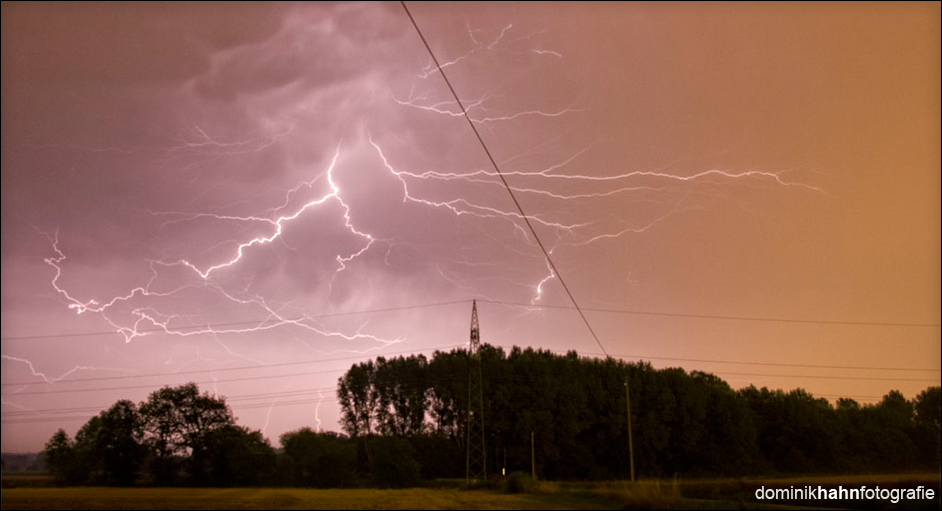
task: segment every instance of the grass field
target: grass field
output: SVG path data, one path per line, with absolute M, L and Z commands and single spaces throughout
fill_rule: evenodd
M 527 494 L 511 494 L 489 491 L 464 491 L 456 489 L 437 489 L 417 488 L 398 490 L 359 489 L 337 490 L 287 489 L 193 489 L 168 488 L 19 488 L 2 490 L 2 509 L 9 509 L 287 509 L 559 509 L 614 509 L 618 507 L 614 501 L 557 495 Z
M 6 483 L 1 493 L 0 508 L 6 509 L 673 509 L 799 509 L 824 506 L 866 509 L 939 509 L 940 474 L 930 474 L 830 476 L 774 479 L 738 479 L 645 481 L 632 485 L 622 482 L 582 483 L 536 483 L 524 493 L 513 494 L 495 490 L 464 490 L 449 487 L 394 490 L 364 489 L 324 490 L 284 488 L 57 488 L 11 487 Z M 850 487 L 870 486 L 915 488 L 919 484 L 936 490 L 935 500 L 892 504 L 885 501 L 765 503 L 750 497 L 759 486 L 782 487 L 818 485 L 842 485 Z

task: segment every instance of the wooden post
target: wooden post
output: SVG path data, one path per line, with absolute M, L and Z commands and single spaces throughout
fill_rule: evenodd
M 635 482 L 635 469 L 633 455 L 632 430 L 631 425 L 630 393 L 627 376 L 625 382 L 626 394 L 627 421 L 628 429 L 628 440 L 629 446 L 630 468 L 630 472 L 631 482 Z
M 536 480 L 535 467 L 535 458 L 534 437 L 534 433 L 531 429 L 531 476 L 534 481 Z

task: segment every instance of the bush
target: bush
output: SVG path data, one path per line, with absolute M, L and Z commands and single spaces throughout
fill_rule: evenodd
M 280 441 L 285 450 L 281 465 L 281 473 L 289 484 L 322 488 L 350 487 L 355 481 L 356 447 L 352 440 L 332 432 L 317 433 L 306 427 L 299 430 L 283 434 Z
M 368 447 L 371 452 L 372 464 L 372 472 L 374 483 L 380 486 L 391 487 L 406 487 L 418 485 L 420 477 L 420 466 L 413 456 L 411 444 L 406 440 L 395 437 L 374 437 L 369 442 Z
M 519 471 L 511 473 L 507 478 L 506 483 L 506 491 L 509 493 L 531 493 L 535 491 L 537 487 L 536 482 L 532 479 L 530 475 Z

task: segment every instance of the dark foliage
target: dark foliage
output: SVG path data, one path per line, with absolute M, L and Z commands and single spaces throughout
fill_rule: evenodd
M 533 491 L 537 483 L 532 479 L 531 475 L 520 471 L 510 473 L 506 480 L 505 488 L 508 493 L 528 493 Z
M 736 392 L 714 374 L 678 369 L 654 369 L 648 364 L 579 357 L 574 351 L 562 356 L 547 351 L 515 348 L 508 352 L 484 344 L 481 348 L 488 474 L 530 472 L 532 461 L 540 479 L 591 480 L 625 479 L 629 475 L 627 392 L 630 396 L 635 465 L 638 476 L 880 472 L 939 469 L 942 440 L 942 387 L 930 387 L 911 400 L 892 390 L 876 405 L 862 405 L 845 397 L 833 405 L 800 389 L 787 392 L 749 386 Z M 260 432 L 237 426 L 225 399 L 201 393 L 195 384 L 158 389 L 139 405 L 122 399 L 84 424 L 72 439 L 61 429 L 46 444 L 42 459 L 56 484 L 123 486 L 137 484 L 222 486 L 245 486 L 279 484 L 315 487 L 347 487 L 365 483 L 386 487 L 409 487 L 424 479 L 464 477 L 469 358 L 465 351 L 377 360 L 354 365 L 337 383 L 342 412 L 341 425 L 349 436 L 302 429 L 281 435 L 282 452 L 279 456 Z
M 211 396 L 207 393 L 201 395 L 195 382 L 176 387 L 164 387 L 152 393 L 140 407 L 140 414 L 144 432 L 144 442 L 152 454 L 150 470 L 154 483 L 162 485 L 185 483 L 203 485 L 212 477 L 204 471 L 210 463 L 206 442 L 212 432 L 218 429 L 234 425 L 234 419 L 224 399 Z
M 74 444 L 64 430 L 59 429 L 46 444 L 43 453 L 45 463 L 48 471 L 55 483 L 66 485 L 85 484 L 85 479 L 79 457 L 76 452 Z
M 306 427 L 299 430 L 283 434 L 280 439 L 286 460 L 286 473 L 288 478 L 285 482 L 292 485 L 322 488 L 344 487 L 352 485 L 355 481 L 356 444 L 350 439 L 332 432 L 316 433 Z
M 44 455 L 49 472 L 58 484 L 128 486 L 144 481 L 160 485 L 186 484 L 191 485 L 234 486 L 254 485 L 270 482 L 275 466 L 275 452 L 261 434 L 235 425 L 231 412 L 223 399 L 200 393 L 196 385 L 192 383 L 177 387 L 165 387 L 154 392 L 139 406 L 124 399 L 90 420 L 77 432 L 74 442 L 60 429 L 45 446 Z
M 269 443 L 259 431 L 252 431 L 240 426 L 228 425 L 209 431 L 204 440 L 205 455 L 201 458 L 202 464 L 196 472 L 201 478 L 196 484 L 218 487 L 235 487 L 256 486 L 274 483 L 273 475 L 276 467 L 276 453 Z
M 649 364 L 582 358 L 574 352 L 561 356 L 548 351 L 514 348 L 509 352 L 483 344 L 481 350 L 484 391 L 488 474 L 530 469 L 530 436 L 533 432 L 537 475 L 551 479 L 624 479 L 629 472 L 627 428 L 626 383 L 630 393 L 636 472 L 647 477 L 686 475 L 736 475 L 782 473 L 908 470 L 939 467 L 940 387 L 931 387 L 910 402 L 893 390 L 877 405 L 861 406 L 851 400 L 842 400 L 835 406 L 800 389 L 789 392 L 749 387 L 736 392 L 714 374 L 678 369 L 653 369 Z M 468 356 L 464 351 L 436 352 L 429 361 L 422 357 L 382 359 L 354 365 L 339 381 L 338 394 L 343 410 L 343 427 L 354 439 L 372 433 L 409 438 L 414 448 L 414 458 L 421 461 L 423 477 L 464 477 L 464 437 L 468 392 Z
M 420 476 L 420 465 L 413 457 L 411 444 L 404 439 L 392 436 L 377 436 L 369 439 L 366 446 L 370 452 L 373 484 L 382 487 L 409 487 L 418 484 Z

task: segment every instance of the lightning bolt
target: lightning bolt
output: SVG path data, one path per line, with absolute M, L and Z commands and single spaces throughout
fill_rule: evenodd
M 325 209 L 333 214 L 331 227 L 342 228 L 355 247 L 329 253 L 332 272 L 321 281 L 331 308 L 335 284 L 351 277 L 360 259 L 385 247 L 384 263 L 389 267 L 393 250 L 410 243 L 356 221 L 352 191 L 339 185 L 337 177 L 345 170 L 340 155 L 353 144 L 338 143 L 325 169 L 317 168 L 317 175 L 273 191 L 265 206 L 243 211 L 201 208 L 198 212 L 139 210 L 159 222 L 161 231 L 185 232 L 190 225 L 204 222 L 241 229 L 238 234 L 222 239 L 200 252 L 168 253 L 146 260 L 151 274 L 116 294 L 87 298 L 62 283 L 70 261 L 61 247 L 58 228 L 52 235 L 39 231 L 48 239 L 53 255 L 42 260 L 52 271 L 51 285 L 69 310 L 102 318 L 127 344 L 146 336 L 163 335 L 183 339 L 204 339 L 228 359 L 239 358 L 261 365 L 265 362 L 243 353 L 229 340 L 247 334 L 284 329 L 302 334 L 293 340 L 312 351 L 318 351 L 307 339 L 343 341 L 349 352 L 365 354 L 408 340 L 405 334 L 392 337 L 371 333 L 370 319 L 340 330 L 293 302 L 281 303 L 253 287 L 251 281 L 238 290 L 236 282 L 248 256 L 266 246 L 293 248 L 284 240 L 301 219 Z M 585 161 L 597 148 L 598 141 L 551 159 L 553 139 L 505 157 L 499 163 L 514 192 L 527 203 L 528 218 L 546 233 L 549 254 L 638 237 L 692 208 L 693 197 L 712 192 L 722 195 L 737 186 L 777 187 L 806 192 L 824 193 L 820 188 L 787 178 L 787 171 L 699 169 L 676 173 L 673 168 L 637 169 L 588 169 Z M 353 140 L 394 185 L 385 191 L 401 202 L 460 219 L 512 256 L 531 261 L 542 260 L 546 269 L 527 267 L 499 280 L 525 290 L 534 305 L 543 299 L 557 277 L 540 253 L 519 212 L 511 209 L 499 174 L 491 168 L 443 169 L 415 169 L 389 144 L 384 132 L 365 129 Z M 221 136 L 199 125 L 187 123 L 186 136 L 173 138 L 167 160 L 196 181 L 194 158 L 228 158 L 256 153 L 277 144 L 298 130 L 295 123 L 278 120 L 238 137 Z M 431 63 L 409 77 L 414 83 L 378 96 L 392 111 L 449 122 L 465 115 L 454 100 L 443 100 L 445 90 L 433 79 L 439 69 Z M 495 130 L 535 123 L 560 123 L 585 111 L 574 102 L 564 105 L 531 105 L 515 110 L 493 106 L 501 99 L 495 94 L 476 94 L 465 103 L 472 123 Z M 493 300 L 478 280 L 463 276 L 462 268 L 491 266 L 505 269 L 508 265 L 496 255 L 483 257 L 461 247 L 451 261 L 445 257 L 432 262 L 433 273 L 450 288 Z M 489 39 L 479 38 L 469 25 L 470 50 L 442 64 L 444 69 L 475 63 L 474 59 L 505 50 L 514 28 L 510 23 Z M 170 302 L 196 295 L 211 297 L 254 321 L 232 324 L 208 321 L 201 311 L 181 310 Z M 645 212 L 609 218 L 564 215 L 615 200 L 641 203 L 648 207 Z M 33 377 L 52 384 L 80 370 L 117 370 L 77 366 L 54 378 L 38 370 L 30 360 L 3 355 L 4 360 L 27 365 Z M 565 58 L 558 50 L 529 48 L 518 54 L 549 63 Z M 317 431 L 322 430 L 321 405 L 326 399 L 319 389 L 313 420 Z M 177 370 L 194 362 L 215 363 L 196 347 L 198 360 L 184 362 Z M 268 428 L 277 398 L 268 403 L 263 432 Z M 497 236 L 494 225 L 513 235 Z M 423 184 L 436 184 L 434 195 Z
M 329 189 L 327 193 L 307 201 L 289 213 L 273 218 L 202 213 L 186 216 L 178 212 L 150 212 L 155 215 L 169 215 L 177 217 L 163 226 L 204 218 L 217 220 L 267 224 L 273 230 L 270 234 L 252 238 L 237 245 L 234 255 L 226 260 L 202 268 L 185 259 L 172 262 L 150 261 L 152 277 L 146 285 L 134 288 L 125 295 L 118 296 L 104 303 L 95 300 L 81 301 L 60 285 L 63 265 L 67 258 L 59 247 L 58 229 L 53 237 L 46 234 L 56 255 L 45 259 L 46 264 L 55 270 L 51 283 L 55 290 L 66 299 L 69 308 L 80 314 L 87 312 L 100 313 L 115 330 L 123 335 L 126 342 L 153 333 L 153 329 L 145 332 L 143 327 L 155 327 L 164 334 L 186 337 L 208 334 L 230 354 L 239 356 L 221 341 L 219 334 L 242 334 L 272 329 L 288 325 L 300 327 L 324 337 L 334 337 L 348 341 L 369 340 L 384 346 L 402 342 L 405 338 L 387 339 L 358 331 L 352 335 L 321 328 L 311 317 L 288 318 L 278 312 L 259 297 L 239 298 L 212 283 L 210 277 L 215 273 L 237 265 L 247 252 L 255 246 L 271 243 L 280 237 L 288 224 L 309 210 L 330 201 L 336 201 L 342 208 L 343 225 L 354 235 L 364 240 L 363 247 L 349 254 L 336 256 L 337 268 L 328 285 L 353 261 L 370 249 L 377 240 L 370 234 L 359 230 L 352 222 L 350 205 L 342 198 L 340 188 L 334 180 L 334 172 L 342 147 L 338 145 L 325 173 Z M 119 325 L 106 314 L 107 310 L 121 303 L 144 297 L 171 297 L 199 285 L 186 284 L 165 292 L 152 291 L 151 286 L 158 277 L 158 267 L 170 267 L 180 264 L 196 273 L 204 283 L 200 286 L 212 289 L 233 303 L 260 307 L 268 316 L 257 324 L 243 328 L 216 328 L 209 326 L 184 330 L 172 327 L 177 315 L 162 315 L 147 307 L 134 308 L 131 312 L 135 319 L 131 325 Z M 319 176 L 309 181 L 300 183 L 286 192 L 283 204 L 273 209 L 279 211 L 288 208 L 293 198 L 303 188 L 312 189 Z
M 124 369 L 78 365 L 68 370 L 57 377 L 51 378 L 45 373 L 37 370 L 32 362 L 27 359 L 5 355 L 0 355 L 3 360 L 25 364 L 29 369 L 32 376 L 40 378 L 45 383 L 49 384 L 61 381 L 73 374 L 80 371 L 111 371 L 126 374 L 130 372 L 135 372 Z M 28 387 L 24 386 L 20 391 L 24 390 Z
M 340 197 L 340 190 L 333 178 L 333 171 L 340 153 L 339 144 L 326 172 L 330 191 L 323 196 L 312 200 L 304 204 L 294 212 L 288 215 L 281 216 L 274 220 L 256 217 L 237 217 L 207 214 L 199 215 L 212 217 L 218 220 L 235 220 L 249 222 L 267 222 L 274 228 L 274 232 L 268 236 L 260 236 L 239 244 L 233 257 L 227 261 L 216 264 L 202 270 L 187 260 L 180 260 L 179 262 L 194 270 L 202 279 L 208 279 L 211 273 L 224 268 L 229 268 L 241 260 L 246 250 L 256 245 L 268 244 L 279 238 L 283 234 L 284 224 L 296 219 L 309 209 L 323 204 L 332 199 L 336 200 L 344 209 L 344 225 L 354 234 L 366 240 L 365 246 L 360 250 L 346 257 L 338 255 L 336 259 L 340 266 L 338 272 L 344 270 L 347 263 L 361 255 L 372 246 L 375 240 L 372 235 L 359 231 L 352 225 L 350 215 L 350 206 Z M 286 195 L 286 205 L 292 192 L 297 190 L 298 186 Z M 312 182 L 306 184 L 312 187 Z
M 536 302 L 542 298 L 543 290 L 543 285 L 556 276 L 547 260 L 547 271 L 550 273 L 538 283 L 536 287 L 536 293 L 535 297 L 531 300 L 531 304 L 536 304 Z
M 26 412 L 36 412 L 36 410 L 34 409 L 17 404 L 18 403 L 9 402 L 1 398 L 0 399 L 0 404 L 13 407 L 21 411 Z
M 323 432 L 322 426 L 322 422 L 319 416 L 319 410 L 324 398 L 322 391 L 318 390 L 318 395 L 319 399 L 315 407 L 314 414 L 314 423 L 316 432 Z
M 512 28 L 512 24 L 507 24 L 501 31 L 490 43 L 486 44 L 480 43 L 474 35 L 474 31 L 468 25 L 468 32 L 471 39 L 475 44 L 471 50 L 460 56 L 454 59 L 441 64 L 442 69 L 453 66 L 464 60 L 470 58 L 479 52 L 494 49 L 500 42 L 508 31 Z M 439 72 L 439 68 L 435 66 L 435 63 L 430 60 L 429 62 L 418 76 L 423 79 L 425 79 Z
M 606 176 L 596 176 L 574 173 L 560 173 L 560 169 L 573 164 L 588 148 L 542 170 L 532 171 L 503 171 L 505 177 L 524 179 L 540 182 L 542 186 L 530 187 L 510 186 L 514 192 L 542 197 L 559 202 L 580 202 L 626 194 L 678 193 L 668 188 L 670 184 L 695 185 L 699 182 L 765 181 L 775 185 L 800 188 L 824 194 L 820 188 L 800 182 L 787 181 L 780 173 L 752 170 L 737 172 L 713 169 L 687 175 L 682 175 L 656 171 L 635 171 Z M 536 244 L 521 224 L 522 217 L 518 212 L 473 202 L 463 197 L 447 200 L 436 200 L 419 197 L 410 192 L 410 181 L 435 181 L 485 185 L 497 188 L 504 188 L 496 171 L 478 169 L 466 172 L 416 171 L 398 169 L 392 164 L 380 145 L 368 133 L 368 138 L 387 171 L 401 183 L 403 201 L 446 210 L 457 216 L 467 215 L 482 219 L 498 219 L 507 221 L 532 245 Z M 566 223 L 552 220 L 540 215 L 529 215 L 531 220 L 557 233 L 556 241 L 551 245 L 550 254 L 560 247 L 584 247 L 603 240 L 612 240 L 632 234 L 641 234 L 685 210 L 685 202 L 696 190 L 681 191 L 679 198 L 654 200 L 658 204 L 673 204 L 659 215 L 623 228 L 598 232 L 597 222 L 580 222 Z M 558 183 L 571 183 L 607 186 L 611 183 L 623 182 L 627 184 L 594 192 L 566 193 L 550 187 Z M 542 297 L 545 284 L 555 277 L 546 260 L 547 274 L 535 286 L 534 303 Z M 658 187 L 648 182 L 662 182 Z M 642 181 L 631 185 L 631 181 Z
M 404 341 L 404 336 L 388 339 L 362 332 L 362 327 L 351 334 L 328 329 L 306 314 L 290 317 L 281 310 L 246 289 L 238 296 L 225 289 L 215 276 L 236 268 L 249 252 L 279 240 L 294 221 L 331 202 L 340 207 L 343 228 L 361 242 L 359 248 L 334 256 L 336 267 L 325 285 L 330 296 L 337 278 L 379 242 L 386 245 L 386 265 L 395 242 L 381 239 L 355 225 L 351 208 L 335 178 L 343 144 L 338 144 L 324 172 L 287 190 L 281 203 L 260 214 L 248 215 L 202 212 L 148 211 L 152 216 L 168 218 L 161 228 L 174 228 L 186 222 L 207 221 L 229 223 L 267 232 L 238 241 L 222 240 L 206 252 L 230 251 L 216 262 L 196 262 L 190 258 L 150 261 L 151 278 L 147 283 L 106 301 L 78 299 L 60 284 L 66 257 L 59 246 L 58 231 L 49 238 L 55 255 L 44 260 L 54 271 L 52 285 L 75 313 L 97 312 L 126 342 L 154 333 L 185 337 L 209 335 L 227 354 L 253 360 L 237 353 L 221 339 L 221 335 L 238 335 L 284 327 L 300 328 L 324 338 L 371 342 L 381 347 Z M 546 211 L 529 214 L 530 220 L 551 232 L 550 254 L 561 247 L 572 249 L 643 233 L 686 209 L 686 199 L 700 183 L 712 185 L 737 182 L 766 183 L 821 192 L 817 187 L 785 179 L 781 173 L 756 170 L 734 171 L 710 169 L 680 175 L 660 170 L 635 170 L 599 176 L 569 169 L 580 166 L 580 159 L 592 150 L 592 144 L 539 170 L 511 168 L 502 173 L 517 184 L 511 189 L 522 196 L 558 204 L 541 207 Z M 479 201 L 461 193 L 459 187 L 470 184 L 492 188 L 495 197 L 503 186 L 495 170 L 475 169 L 465 171 L 413 170 L 394 165 L 384 149 L 367 129 L 365 137 L 386 170 L 400 184 L 402 202 L 443 210 L 455 216 L 506 222 L 529 246 L 534 244 L 517 211 Z M 262 311 L 263 319 L 246 327 L 178 327 L 185 319 L 179 314 L 161 312 L 153 306 L 132 306 L 143 299 L 168 299 L 197 290 L 209 290 L 233 304 Z M 267 148 L 296 129 L 292 123 L 276 130 L 273 123 L 261 133 L 227 141 L 194 124 L 191 138 L 172 148 L 170 152 L 224 156 L 245 154 Z M 669 204 L 661 213 L 641 220 L 616 219 L 620 226 L 600 221 L 568 221 L 553 217 L 565 202 L 583 204 L 622 196 L 655 204 Z M 551 120 L 583 111 L 579 108 L 537 109 L 494 113 L 488 106 L 492 96 L 486 94 L 467 103 L 471 121 L 482 126 L 522 121 L 528 118 Z M 405 101 L 392 96 L 398 106 L 449 117 L 464 116 L 454 101 L 433 101 L 433 89 L 419 94 L 413 84 Z M 468 51 L 442 64 L 442 68 L 457 66 L 479 55 L 499 50 L 514 26 L 508 23 L 489 41 L 481 41 L 469 25 L 468 35 L 472 45 Z M 452 184 L 459 190 L 454 198 L 435 199 L 412 192 L 412 183 L 433 182 Z M 163 271 L 181 265 L 200 279 L 157 291 L 156 283 Z M 555 275 L 545 260 L 546 274 L 533 280 L 533 303 L 541 299 Z M 482 232 L 515 254 L 533 256 L 482 228 Z M 503 164 L 518 167 L 526 165 L 524 152 L 505 159 Z M 437 265 L 439 276 L 457 285 L 459 276 Z M 548 49 L 529 49 L 534 55 L 562 58 L 561 53 Z M 419 75 L 424 83 L 439 70 L 429 64 Z M 127 320 L 117 320 L 109 314 L 121 306 Z M 313 193 L 319 182 L 327 183 L 324 192 Z M 473 285 L 458 285 L 469 290 L 478 288 Z M 295 205 L 304 194 L 310 196 Z
M 519 196 L 559 203 L 541 208 L 552 212 L 572 208 L 563 208 L 564 203 L 584 204 L 596 200 L 624 197 L 661 206 L 662 211 L 640 220 L 617 219 L 621 226 L 602 225 L 602 221 L 584 222 L 561 221 L 541 212 L 528 214 L 529 219 L 556 235 L 549 247 L 551 253 L 560 247 L 575 248 L 643 233 L 689 208 L 689 197 L 699 194 L 710 195 L 705 186 L 744 185 L 766 185 L 800 189 L 824 194 L 823 190 L 815 186 L 785 178 L 785 171 L 707 169 L 684 173 L 674 173 L 661 170 L 641 170 L 617 171 L 602 175 L 569 169 L 580 165 L 579 158 L 591 150 L 593 144 L 542 169 L 503 169 L 501 174 L 513 183 L 511 190 Z M 481 219 L 499 219 L 509 221 L 523 238 L 533 246 L 529 233 L 521 226 L 522 217 L 515 211 L 473 201 L 459 192 L 458 197 L 445 200 L 418 196 L 411 192 L 410 184 L 425 181 L 455 184 L 456 188 L 469 183 L 493 188 L 496 196 L 505 185 L 497 171 L 490 169 L 477 169 L 465 171 L 413 170 L 394 165 L 378 142 L 368 132 L 368 138 L 389 173 L 400 181 L 404 201 L 446 210 L 457 216 L 471 216 Z M 486 94 L 466 99 L 464 112 L 453 98 L 443 99 L 445 91 L 439 82 L 421 91 L 413 84 L 405 100 L 393 95 L 393 99 L 398 105 L 430 114 L 454 118 L 467 116 L 472 123 L 482 126 L 521 121 L 527 118 L 553 119 L 581 112 L 581 108 L 539 109 L 491 113 L 489 106 L 493 95 Z M 424 80 L 436 73 L 490 51 L 498 51 L 512 25 L 508 24 L 490 42 L 482 42 L 469 24 L 467 28 L 472 45 L 470 50 L 435 67 L 433 63 L 428 64 L 418 76 Z M 546 284 L 555 278 L 546 260 L 547 274 L 535 282 L 532 304 L 543 297 Z M 563 55 L 555 50 L 530 48 L 529 53 L 562 59 Z M 501 166 L 522 165 L 522 153 L 503 160 Z

